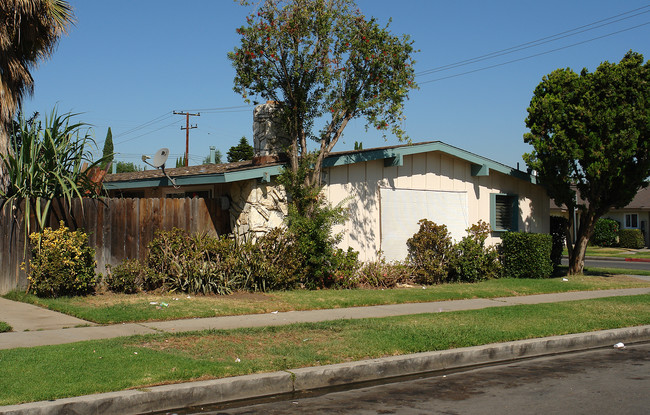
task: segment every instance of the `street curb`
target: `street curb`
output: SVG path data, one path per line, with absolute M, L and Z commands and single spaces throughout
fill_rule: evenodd
M 587 260 L 589 259 L 594 260 L 608 261 L 629 262 L 650 262 L 650 259 L 641 258 L 625 257 L 617 257 L 597 256 L 585 256 L 584 259 Z M 562 259 L 568 260 L 568 256 L 562 256 Z
M 630 262 L 650 262 L 650 259 L 640 258 L 625 258 L 625 261 Z
M 160 386 L 144 389 L 123 391 L 0 407 L 0 414 L 15 415 L 47 415 L 64 413 L 77 414 L 135 414 L 171 410 L 183 407 L 216 404 L 246 399 L 261 398 L 337 386 L 347 385 L 439 371 L 514 360 L 602 347 L 610 347 L 619 342 L 627 343 L 650 341 L 650 325 L 492 344 L 434 352 L 428 352 L 323 366 L 302 368 L 293 370 L 212 380 Z

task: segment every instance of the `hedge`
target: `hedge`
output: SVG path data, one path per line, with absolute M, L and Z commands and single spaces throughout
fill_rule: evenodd
M 503 277 L 510 278 L 546 278 L 551 277 L 553 270 L 553 264 L 551 259 L 552 245 L 552 236 L 547 234 L 539 234 L 516 232 L 507 232 L 502 235 L 501 254 L 501 258 L 503 266 L 502 272 Z
M 645 244 L 643 235 L 640 229 L 623 229 L 619 231 L 619 242 L 620 246 L 624 248 L 637 249 L 643 248 Z

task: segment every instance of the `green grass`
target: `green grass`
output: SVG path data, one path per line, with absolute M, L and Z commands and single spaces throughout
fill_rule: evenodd
M 383 290 L 371 289 L 305 291 L 301 290 L 266 293 L 239 293 L 229 296 L 214 296 L 160 295 L 143 294 L 135 295 L 102 294 L 93 296 L 49 299 L 43 299 L 20 292 L 9 293 L 5 298 L 34 304 L 101 324 L 112 324 L 124 322 L 135 322 L 263 313 L 275 311 L 290 311 L 435 301 L 477 298 L 487 298 L 560 292 L 620 288 L 649 287 L 650 283 L 624 276 L 603 272 L 590 276 L 573 276 L 565 283 L 562 278 L 542 279 L 497 279 L 472 284 L 462 283 L 443 284 L 435 286 Z
M 2 321 L 0 321 L 0 333 L 12 331 L 12 327 L 6 323 Z
M 217 378 L 366 359 L 524 339 L 650 324 L 650 295 L 642 295 L 546 304 L 499 307 L 476 310 L 383 318 L 297 324 L 288 326 L 199 332 L 173 335 L 163 334 L 84 342 L 62 345 L 0 350 L 0 405 L 60 398 L 194 380 Z

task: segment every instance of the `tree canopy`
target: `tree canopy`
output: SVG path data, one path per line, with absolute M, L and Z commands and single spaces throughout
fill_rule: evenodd
M 621 208 L 630 202 L 641 187 L 647 186 L 647 179 L 650 175 L 650 62 L 645 62 L 641 54 L 630 51 L 617 63 L 603 62 L 592 74 L 585 68 L 579 74 L 570 69 L 559 69 L 545 76 L 536 88 L 528 110 L 526 125 L 531 131 L 524 135 L 524 141 L 533 146 L 533 152 L 524 155 L 524 161 L 537 172 L 540 181 L 558 206 L 566 206 L 571 213 L 576 208 L 581 213 L 576 235 L 576 245 L 572 246 L 568 237 L 570 273 L 582 272 L 582 259 L 596 220 L 612 208 Z M 570 228 L 574 217 L 570 215 Z M 575 197 L 578 190 L 580 198 Z
M 412 42 L 407 35 L 395 36 L 389 30 L 388 25 L 382 26 L 373 18 L 366 18 L 351 0 L 263 0 L 256 13 L 247 17 L 246 24 L 237 29 L 241 42 L 228 56 L 236 70 L 233 89 L 249 101 L 252 96 L 279 103 L 279 117 L 290 139 L 288 150 L 290 169 L 297 174 L 300 159 L 310 153 L 307 147 L 309 139 L 317 142 L 317 151 L 310 174 L 304 175 L 304 186 L 319 186 L 322 162 L 338 141 L 350 120 L 364 117 L 368 127 L 374 127 L 386 133 L 391 132 L 401 139 L 407 138 L 401 127 L 403 119 L 403 106 L 410 90 L 416 87 L 414 79 Z
M 118 161 L 116 165 L 116 173 L 120 173 L 137 172 L 141 171 L 144 169 L 142 167 L 132 162 L 130 162 Z
M 246 137 L 241 137 L 238 145 L 230 147 L 227 153 L 227 158 L 228 162 L 234 162 L 248 160 L 252 160 L 254 154 L 254 150 L 252 146 L 247 141 Z

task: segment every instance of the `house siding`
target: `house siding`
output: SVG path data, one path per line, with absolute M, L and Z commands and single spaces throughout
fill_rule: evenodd
M 349 209 L 349 219 L 343 224 L 336 227 L 335 232 L 342 234 L 341 248 L 350 247 L 360 252 L 360 260 L 371 260 L 376 259 L 381 248 L 381 200 L 379 191 L 380 187 L 399 189 L 447 191 L 465 191 L 468 198 L 468 212 L 470 225 L 482 220 L 489 223 L 490 219 L 490 193 L 517 194 L 519 201 L 518 230 L 539 233 L 549 233 L 550 211 L 548 198 L 543 187 L 492 170 L 488 176 L 471 176 L 471 162 L 437 151 L 403 156 L 403 166 L 394 166 L 384 167 L 383 159 L 333 167 L 326 169 L 324 193 L 332 204 L 344 203 Z M 499 233 L 493 233 L 487 242 L 494 244 L 500 241 Z M 412 218 L 416 223 L 420 218 Z

